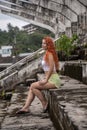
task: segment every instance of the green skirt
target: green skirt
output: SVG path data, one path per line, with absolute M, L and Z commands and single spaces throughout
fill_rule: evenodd
M 60 87 L 61 83 L 59 76 L 56 72 L 55 74 L 52 74 L 48 81 L 48 82 L 54 84 L 58 89 Z

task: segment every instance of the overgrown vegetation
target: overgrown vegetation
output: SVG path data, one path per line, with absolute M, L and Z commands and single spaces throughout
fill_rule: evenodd
M 71 38 L 65 35 L 61 35 L 61 37 L 57 40 L 55 44 L 56 46 L 56 50 L 62 54 L 60 55 L 67 57 L 65 58 L 69 58 L 69 57 L 71 53 L 75 48 L 75 45 L 73 45 L 74 41 L 78 39 L 77 35 L 74 34 Z
M 30 35 L 26 32 L 22 30 L 18 30 L 20 29 L 17 27 L 13 27 L 9 22 L 8 27 L 8 31 L 9 32 L 0 30 L 0 46 L 5 45 L 11 45 L 13 46 L 15 55 L 20 54 L 18 53 L 30 52 L 35 51 L 39 48 L 41 47 L 41 42 L 43 37 L 48 35 L 54 37 L 54 35 L 48 30 L 41 28 L 38 27 L 38 31 L 37 32 Z

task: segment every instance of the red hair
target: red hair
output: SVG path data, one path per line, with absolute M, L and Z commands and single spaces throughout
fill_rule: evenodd
M 49 58 L 48 57 L 50 52 L 53 56 L 53 57 L 55 64 L 56 70 L 60 69 L 58 68 L 59 66 L 58 61 L 58 57 L 55 50 L 55 46 L 53 41 L 52 38 L 48 37 L 45 37 L 44 39 L 45 41 L 46 46 L 47 44 L 47 50 L 44 58 L 47 63 L 49 64 Z

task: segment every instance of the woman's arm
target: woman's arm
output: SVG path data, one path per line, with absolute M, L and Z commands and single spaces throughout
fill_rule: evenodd
M 53 71 L 54 67 L 54 61 L 53 56 L 50 52 L 49 54 L 49 58 L 48 56 L 49 60 L 49 72 L 47 74 L 46 79 L 47 83 Z

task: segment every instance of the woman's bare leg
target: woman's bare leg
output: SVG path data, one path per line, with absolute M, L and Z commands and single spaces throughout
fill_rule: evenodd
M 31 88 L 33 92 L 35 95 L 36 96 L 38 97 L 42 104 L 43 108 L 45 108 L 46 107 L 48 103 L 46 99 L 42 93 L 41 90 L 51 89 L 49 88 L 53 89 L 51 88 L 56 88 L 55 85 L 48 83 L 45 85 L 42 86 L 38 83 L 40 82 L 34 82 L 36 83 L 32 83 Z
M 32 91 L 30 87 L 28 94 L 25 104 L 22 109 L 22 110 L 27 111 L 28 111 L 29 107 L 34 99 L 35 97 L 34 93 Z
M 48 83 L 45 85 L 42 86 L 38 83 L 40 82 L 35 82 L 31 84 L 29 92 L 24 106 L 23 106 L 22 110 L 27 111 L 28 111 L 29 107 L 34 99 L 36 95 L 38 97 L 42 104 L 42 105 L 44 109 L 47 104 L 46 98 L 44 97 L 41 91 L 42 90 L 55 88 L 56 87 L 52 84 Z
M 47 101 L 43 94 L 42 94 L 41 90 L 33 88 L 35 89 L 32 90 L 36 97 L 37 96 L 38 97 L 42 104 L 42 105 L 44 109 L 47 104 Z

